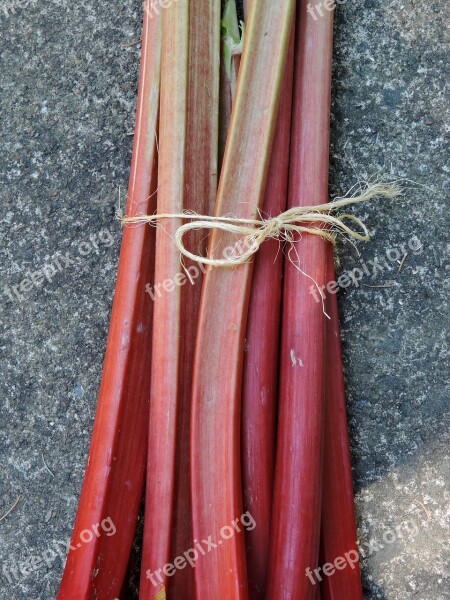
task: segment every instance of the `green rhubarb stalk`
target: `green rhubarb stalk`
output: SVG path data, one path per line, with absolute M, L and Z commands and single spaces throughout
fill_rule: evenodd
M 244 35 L 243 24 L 239 25 L 235 0 L 226 0 L 222 15 L 221 26 L 221 54 L 220 77 L 220 101 L 219 124 L 219 158 L 220 164 L 222 163 L 234 99 L 236 93 L 237 81 L 244 39 Z

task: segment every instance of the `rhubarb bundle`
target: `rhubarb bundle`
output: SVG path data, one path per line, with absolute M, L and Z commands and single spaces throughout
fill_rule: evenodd
M 328 201 L 328 169 L 333 11 L 312 19 L 305 0 L 249 1 L 237 8 L 234 0 L 162 2 L 157 11 L 149 0 L 145 4 L 141 67 L 135 137 L 122 246 L 109 337 L 90 452 L 72 542 L 58 598 L 62 600 L 111 600 L 126 590 L 126 573 L 142 497 L 144 501 L 144 527 L 140 571 L 139 598 L 229 600 L 266 599 L 363 598 L 357 567 L 327 578 L 319 592 L 320 567 L 357 548 L 336 297 L 317 302 L 309 290 L 312 282 L 320 292 L 334 275 L 330 223 L 314 209 Z M 117 532 L 77 548 L 80 532 L 109 517 Z M 309 206 L 301 223 L 282 221 L 284 211 Z M 182 229 L 188 232 L 179 246 Z

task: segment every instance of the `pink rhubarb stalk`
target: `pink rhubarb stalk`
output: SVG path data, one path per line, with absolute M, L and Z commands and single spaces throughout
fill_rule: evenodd
M 290 254 L 292 260 L 299 258 L 301 273 L 290 261 L 286 261 L 283 303 L 278 436 L 272 524 L 272 539 L 269 566 L 267 598 L 306 600 L 314 598 L 317 591 L 306 575 L 307 570 L 316 568 L 318 561 L 320 529 L 323 417 L 324 340 L 325 320 L 322 304 L 315 301 L 310 292 L 313 279 L 319 287 L 325 284 L 326 272 L 326 242 L 317 236 L 305 233 Z M 314 20 L 307 13 L 308 0 L 301 0 L 298 7 L 297 35 L 289 192 L 289 207 L 326 203 L 328 199 L 329 119 L 331 87 L 332 31 L 332 12 L 326 11 L 320 19 Z
M 190 480 L 190 424 L 193 358 L 201 291 L 202 268 L 188 260 L 184 260 L 185 271 L 181 270 L 180 256 L 171 237 L 180 222 L 166 219 L 157 234 L 156 282 L 172 282 L 171 289 L 155 292 L 155 315 L 148 465 L 140 598 L 152 599 L 159 588 L 158 583 L 164 583 L 168 598 L 184 598 L 188 600 L 195 597 L 194 574 L 190 566 L 180 569 L 169 579 L 162 571 L 163 566 L 192 547 Z M 162 70 L 158 212 L 173 213 L 186 209 L 202 214 L 212 214 L 217 187 L 218 118 L 220 39 L 220 0 L 214 0 L 201 4 L 182 0 L 166 8 L 163 15 L 163 49 Z M 205 248 L 204 232 L 199 231 L 190 235 L 187 243 L 197 251 Z
M 268 565 L 275 457 L 278 384 L 279 336 L 281 317 L 281 299 L 283 255 L 278 240 L 268 240 L 261 247 L 256 256 L 251 288 L 244 360 L 242 403 L 242 463 L 244 510 L 250 512 L 256 524 L 254 528 L 246 532 L 247 563 L 250 599 L 264 598 Z M 286 67 L 262 213 L 265 217 L 278 215 L 286 210 L 291 120 L 293 68 L 294 32 L 292 30 L 290 47 Z
M 213 214 L 218 178 L 218 129 L 220 26 L 220 0 L 210 0 L 202 3 L 191 2 L 189 6 L 189 48 L 186 158 L 184 203 L 186 208 L 200 214 Z M 172 536 L 172 559 L 192 547 L 193 538 L 192 525 L 190 461 L 190 432 L 193 365 L 203 274 L 199 265 L 185 258 L 184 263 L 193 278 L 193 283 L 185 282 L 181 292 L 181 321 L 182 325 L 181 346 L 182 358 L 181 362 L 180 397 L 177 431 L 177 453 L 175 503 Z M 168 585 L 168 598 L 190 600 L 195 598 L 195 583 L 194 570 L 190 565 L 177 571 L 170 579 Z M 205 252 L 207 240 L 203 231 L 190 233 L 188 244 L 190 248 Z
M 243 350 L 251 275 L 251 263 L 234 268 L 214 268 L 207 271 L 204 281 L 194 367 L 192 427 L 192 493 L 194 537 L 198 540 L 212 540 L 218 546 L 197 559 L 195 571 L 198 598 L 231 599 L 245 599 L 248 595 L 247 588 L 243 526 L 235 522 L 242 515 L 242 500 L 240 454 L 240 399 L 241 395 Z M 218 191 L 215 215 L 231 213 L 241 218 L 256 218 L 263 201 L 268 167 L 292 20 L 294 2 L 290 0 L 280 3 L 262 0 L 253 7 L 247 27 L 236 96 Z M 215 230 L 211 237 L 209 256 L 221 257 L 225 248 L 237 243 L 234 237 Z M 230 526 L 235 530 L 230 537 Z M 221 537 L 221 531 L 230 539 Z
M 172 239 L 180 222 L 175 218 L 163 222 L 156 232 L 154 319 L 152 353 L 152 380 L 150 398 L 149 436 L 144 526 L 144 538 L 141 573 L 140 597 L 151 600 L 159 588 L 155 586 L 150 574 L 170 563 L 171 536 L 174 509 L 177 415 L 180 391 L 181 357 L 180 352 L 181 318 L 181 286 L 175 283 L 181 272 L 179 256 Z M 162 48 L 157 211 L 161 213 L 180 213 L 183 207 L 186 139 L 188 42 L 188 0 L 179 0 L 162 11 Z M 171 292 L 158 292 L 165 281 L 172 282 Z

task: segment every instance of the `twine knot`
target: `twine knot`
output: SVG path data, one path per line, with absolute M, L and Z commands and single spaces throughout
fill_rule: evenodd
M 231 267 L 243 264 L 249 261 L 267 239 L 276 239 L 282 242 L 294 243 L 296 236 L 306 233 L 318 236 L 334 244 L 338 234 L 345 235 L 358 240 L 369 240 L 369 234 L 367 228 L 361 219 L 351 214 L 330 214 L 338 209 L 367 201 L 376 196 L 392 198 L 400 195 L 401 191 L 397 183 L 369 183 L 361 193 L 339 198 L 327 203 L 314 206 L 299 206 L 291 208 L 277 216 L 265 219 L 248 219 L 231 216 L 214 216 L 200 215 L 187 211 L 182 213 L 145 215 L 132 217 L 126 216 L 120 219 L 123 224 L 140 223 L 149 223 L 155 225 L 160 221 L 166 219 L 188 220 L 176 230 L 174 241 L 181 255 L 203 264 L 218 267 Z M 191 252 L 185 247 L 183 237 L 190 231 L 206 229 L 219 230 L 240 236 L 238 242 L 224 249 L 222 258 L 206 257 Z

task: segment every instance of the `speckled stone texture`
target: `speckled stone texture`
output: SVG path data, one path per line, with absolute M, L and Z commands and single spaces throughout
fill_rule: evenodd
M 120 228 L 114 219 L 119 187 L 126 189 L 131 151 L 140 46 L 122 47 L 141 36 L 141 6 L 137 0 L 113 4 L 104 0 L 30 0 L 12 1 L 0 7 L 1 37 L 1 108 L 0 112 L 1 232 L 1 480 L 0 517 L 21 497 L 13 511 L 0 522 L 0 596 L 1 600 L 49 599 L 55 596 L 62 571 L 66 540 L 70 535 L 85 465 L 103 358 L 120 241 Z M 368 224 L 374 239 L 368 244 L 340 244 L 338 275 L 342 276 L 339 294 L 357 508 L 365 597 L 393 600 L 442 600 L 450 597 L 449 549 L 448 394 L 448 266 L 446 194 L 448 187 L 448 42 L 444 32 L 449 19 L 447 2 L 375 0 L 349 1 L 339 4 L 336 13 L 330 188 L 332 195 L 343 194 L 357 181 L 378 174 L 409 179 L 404 198 L 391 202 L 381 200 L 355 210 Z

